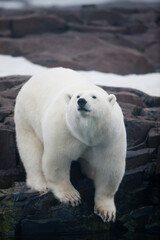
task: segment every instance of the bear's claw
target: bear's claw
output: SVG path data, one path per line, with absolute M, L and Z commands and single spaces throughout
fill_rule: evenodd
M 78 192 L 76 192 L 75 196 L 74 194 L 68 195 L 70 194 L 66 194 L 66 200 L 63 201 L 62 199 L 61 201 L 67 204 L 68 205 L 70 205 L 74 207 L 80 205 L 81 204 L 81 200 L 80 196 Z
M 71 185 L 62 185 L 57 187 L 56 185 L 52 185 L 52 191 L 57 199 L 61 202 L 65 204 L 70 205 L 74 207 L 79 205 L 81 202 L 81 198 L 79 192 Z
M 65 199 L 60 199 L 61 202 L 67 205 L 71 205 L 73 207 L 77 206 L 81 204 L 81 199 L 76 199 L 78 200 L 74 199 L 64 198 Z
M 81 204 L 81 200 L 80 199 L 77 201 L 69 201 L 67 205 L 71 205 L 73 207 L 77 206 Z
M 108 222 L 113 221 L 114 223 L 116 216 L 116 214 L 114 210 L 105 210 L 101 208 L 95 208 L 94 211 L 95 214 L 102 218 L 103 222 Z

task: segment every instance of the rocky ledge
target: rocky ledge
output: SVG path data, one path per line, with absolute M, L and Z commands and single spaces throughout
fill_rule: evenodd
M 160 174 L 160 149 L 159 145 L 160 141 L 160 98 L 148 96 L 142 92 L 132 89 L 104 87 L 107 92 L 115 94 L 122 108 L 125 118 L 128 140 L 128 147 L 126 163 L 126 173 L 116 197 L 117 212 L 117 219 L 115 223 L 103 223 L 100 218 L 93 214 L 93 205 L 94 187 L 92 181 L 82 175 L 78 162 L 73 162 L 71 169 L 71 180 L 82 196 L 82 205 L 75 208 L 61 204 L 54 197 L 51 192 L 41 196 L 35 192 L 31 192 L 25 185 L 25 173 L 22 165 L 20 161 L 16 147 L 13 116 L 15 99 L 18 92 L 22 86 L 29 78 L 29 76 L 11 76 L 0 78 L 0 147 L 0 154 L 1 158 L 0 165 L 0 185 L 1 189 L 0 194 L 0 215 L 1 223 L 0 232 L 7 235 L 18 236 L 22 239 L 28 237 L 46 236 L 50 237 L 54 234 L 67 234 L 106 233 L 125 234 L 129 232 L 144 232 L 147 234 L 158 234 L 159 230 L 159 207 L 160 203 L 158 181 Z

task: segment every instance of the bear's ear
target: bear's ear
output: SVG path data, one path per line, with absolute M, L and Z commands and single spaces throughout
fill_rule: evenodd
M 116 100 L 116 96 L 112 94 L 111 93 L 108 97 L 108 101 L 110 102 L 112 106 L 115 104 Z
M 65 96 L 65 100 L 68 104 L 71 99 L 73 95 L 69 93 L 66 93 Z

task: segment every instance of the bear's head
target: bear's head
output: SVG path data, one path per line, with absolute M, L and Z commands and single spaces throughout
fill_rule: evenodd
M 95 136 L 97 140 L 99 135 L 103 135 L 104 128 L 106 128 L 107 124 L 107 122 L 111 121 L 111 115 L 116 101 L 116 97 L 112 94 L 108 95 L 107 93 L 103 91 L 91 90 L 84 90 L 86 91 L 82 91 L 72 94 L 67 94 L 65 95 L 65 99 L 67 103 L 66 122 L 69 129 L 72 134 L 73 135 L 80 140 L 89 145 L 92 145 L 92 142 L 95 142 Z
M 101 92 L 93 90 L 92 91 L 86 90 L 85 91 L 74 93 L 76 94 L 66 94 L 65 98 L 68 105 L 68 110 L 71 110 L 75 115 L 83 117 L 87 116 L 90 117 L 99 117 L 99 113 L 100 114 L 103 112 L 108 112 L 113 110 L 111 110 L 116 101 L 116 99 L 115 95 L 111 94 L 109 95 L 106 93 Z

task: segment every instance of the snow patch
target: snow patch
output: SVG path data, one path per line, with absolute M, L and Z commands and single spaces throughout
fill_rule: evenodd
M 0 76 L 18 75 L 33 75 L 42 71 L 48 68 L 46 67 L 44 67 L 37 64 L 35 64 L 27 60 L 26 58 L 22 57 L 14 57 L 7 55 L 0 55 Z
M 111 73 L 105 73 L 94 71 L 90 71 L 88 72 L 84 71 L 79 72 L 86 78 L 92 82 L 98 85 L 102 86 L 121 87 L 137 89 L 146 93 L 153 96 L 160 96 L 160 73 L 152 73 L 137 75 L 138 74 L 123 75 L 119 75 Z
M 119 87 L 132 88 L 140 90 L 152 96 L 160 96 L 160 73 L 153 73 L 138 75 L 134 74 L 126 75 L 119 75 L 111 73 L 105 73 L 94 71 L 78 71 L 80 74 L 90 81 L 98 85 L 104 86 Z M 15 57 L 7 55 L 0 55 L 0 76 L 19 75 L 33 75 L 45 70 L 49 68 L 42 66 L 35 64 L 29 61 L 23 57 Z

